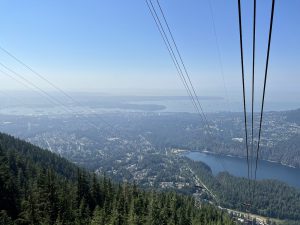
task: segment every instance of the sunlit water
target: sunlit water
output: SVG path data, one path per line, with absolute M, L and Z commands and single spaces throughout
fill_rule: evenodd
M 67 106 L 72 110 L 66 110 L 62 107 L 57 105 L 49 106 L 42 106 L 29 104 L 27 105 L 10 105 L 0 104 L 0 114 L 19 115 L 52 115 L 67 114 L 71 113 L 76 114 L 84 114 L 93 112 L 95 113 L 118 112 L 184 112 L 195 113 L 196 111 L 190 99 L 186 98 L 163 99 L 163 97 L 155 100 L 152 100 L 140 98 L 136 100 L 128 98 L 122 99 L 116 103 L 116 100 L 104 100 L 100 98 L 98 101 L 91 101 L 90 105 L 86 106 L 74 105 Z M 201 99 L 201 103 L 204 113 L 228 111 L 234 112 L 242 112 L 243 110 L 241 102 L 228 102 L 221 99 Z M 265 111 L 281 111 L 285 110 L 296 109 L 300 107 L 299 102 L 268 102 L 265 106 Z M 156 105 L 161 107 L 159 108 L 146 107 L 143 109 L 137 109 L 134 105 Z M 133 107 L 124 108 L 120 107 L 119 103 L 126 104 L 133 104 Z
M 247 164 L 245 158 L 233 157 L 229 156 L 212 154 L 200 152 L 189 152 L 184 155 L 192 160 L 204 162 L 206 164 L 211 168 L 214 175 L 218 174 L 219 172 L 226 171 L 235 176 L 242 177 L 247 177 Z M 300 188 L 300 169 L 281 165 L 281 164 L 260 160 L 258 165 L 257 178 L 258 180 L 265 179 L 275 179 L 286 183 L 292 186 Z

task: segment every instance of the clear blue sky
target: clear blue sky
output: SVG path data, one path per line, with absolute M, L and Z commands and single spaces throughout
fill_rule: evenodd
M 130 0 L 126 1 L 118 0 L 28 0 L 24 1 L 14 0 L 0 1 L 0 45 L 8 50 L 41 73 L 48 79 L 66 90 L 102 91 L 109 89 L 140 90 L 157 89 L 162 90 L 183 90 L 182 86 L 156 27 L 143 0 Z M 160 0 L 177 42 L 199 95 L 224 95 L 224 87 L 221 74 L 208 0 Z M 300 95 L 299 87 L 300 79 L 300 12 L 300 0 L 277 0 L 275 9 L 274 28 L 269 71 L 268 90 L 269 96 L 298 99 Z M 211 0 L 227 89 L 231 96 L 241 94 L 241 76 L 238 27 L 237 0 Z M 257 66 L 258 86 L 262 81 L 266 53 L 267 35 L 269 24 L 271 0 L 258 0 L 257 33 Z M 247 78 L 251 77 L 252 5 L 252 0 L 242 0 L 243 9 L 244 43 L 246 62 L 245 68 Z M 2 52 L 0 52 L 0 60 L 42 87 L 51 90 L 46 84 L 40 81 Z M 22 89 L 20 85 L 4 77 L 0 74 L 0 89 Z M 246 79 L 249 84 L 251 79 Z

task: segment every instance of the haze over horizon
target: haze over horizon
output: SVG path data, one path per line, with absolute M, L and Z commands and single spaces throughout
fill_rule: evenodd
M 87 0 L 8 0 L 0 3 L 0 225 L 56 225 L 60 224 L 89 225 L 243 225 L 300 225 L 300 25 L 300 0 L 192 0 L 188 1 L 180 0 Z
M 46 1 L 42 3 L 35 1 L 18 2 L 14 1 L 1 2 L 0 26 L 2 30 L 0 45 L 62 89 L 69 92 L 97 92 L 118 95 L 187 95 L 162 41 L 144 1 L 133 0 L 129 2 L 111 1 L 68 2 L 54 1 Z M 235 1 L 218 2 L 211 1 L 213 14 L 210 13 L 208 1 L 193 1 L 188 4 L 178 1 L 164 1 L 162 3 L 194 85 L 199 96 L 219 96 L 234 101 L 241 101 L 242 90 L 239 46 L 237 6 Z M 267 89 L 266 102 L 298 102 L 300 93 L 298 86 L 300 79 L 299 51 L 300 29 L 297 25 L 299 1 L 278 1 L 276 8 Z M 259 1 L 257 15 L 256 98 L 258 107 L 261 95 L 271 1 Z M 248 101 L 250 100 L 251 52 L 252 5 L 246 1 L 242 1 L 246 81 L 246 86 Z M 34 84 L 46 91 L 55 91 L 52 87 L 37 77 L 2 51 L 0 51 L 0 59 L 3 64 L 23 75 Z M 9 72 L 0 65 L 1 90 L 28 90 L 26 87 L 4 75 L 1 71 Z M 222 61 L 218 61 L 218 44 Z M 215 36 L 213 24 L 215 24 L 216 32 Z M 223 84 L 222 71 L 224 76 Z

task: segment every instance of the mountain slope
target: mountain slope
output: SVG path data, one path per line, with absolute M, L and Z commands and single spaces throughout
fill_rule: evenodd
M 245 211 L 245 206 L 243 203 L 252 201 L 248 210 L 252 213 L 268 217 L 282 219 L 297 220 L 298 224 L 300 224 L 300 190 L 289 186 L 282 182 L 274 180 L 257 180 L 254 187 L 254 180 L 250 183 L 252 187 L 251 192 L 254 198 L 250 198 L 249 189 L 249 180 L 245 178 L 233 176 L 226 172 L 222 172 L 215 176 L 213 175 L 211 169 L 201 162 L 189 161 L 191 168 L 197 175 L 210 189 L 219 199 L 222 207 L 233 209 L 240 211 Z
M 137 189 L 135 185 L 131 186 L 127 184 L 114 185 L 110 180 L 105 177 L 99 178 L 81 169 L 64 159 L 50 152 L 4 134 L 0 134 L 0 224 L 85 224 L 157 224 L 234 224 L 227 215 L 211 206 L 196 207 L 193 198 L 170 193 L 145 192 Z

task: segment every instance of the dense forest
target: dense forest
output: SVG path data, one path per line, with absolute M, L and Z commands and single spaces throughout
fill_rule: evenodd
M 134 184 L 130 185 L 125 183 L 119 184 L 112 183 L 110 179 L 104 176 L 100 177 L 81 169 L 64 159 L 48 151 L 39 148 L 33 145 L 4 134 L 0 134 L 0 224 L 10 225 L 15 224 L 23 225 L 28 224 L 53 224 L 60 225 L 65 224 L 92 225 L 111 224 L 147 224 L 152 225 L 175 224 L 210 224 L 223 225 L 234 224 L 227 214 L 220 210 L 208 205 L 200 205 L 191 197 L 180 195 L 173 192 L 167 192 L 163 193 L 139 190 Z
M 249 209 L 252 213 L 274 218 L 285 219 L 298 220 L 298 225 L 300 218 L 300 190 L 289 186 L 279 181 L 271 180 L 256 181 L 255 188 L 254 187 L 254 182 L 249 183 L 252 187 L 249 195 L 248 181 L 246 178 L 235 177 L 225 172 L 220 173 L 216 176 L 213 175 L 211 169 L 206 165 L 200 162 L 188 160 L 192 168 L 201 179 L 218 197 L 218 201 L 223 207 L 245 211 L 246 209 L 245 205 L 246 203 L 251 205 Z M 253 195 L 253 199 L 249 197 Z

